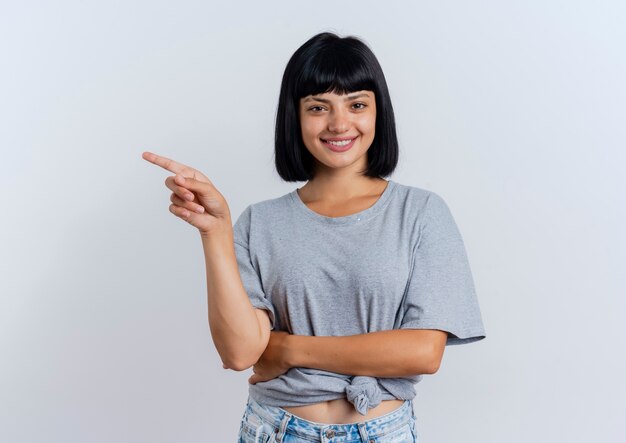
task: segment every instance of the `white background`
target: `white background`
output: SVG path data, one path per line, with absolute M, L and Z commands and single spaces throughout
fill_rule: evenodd
M 197 230 L 168 212 L 170 191 L 163 184 L 169 173 L 140 158 L 148 149 L 198 168 L 209 176 L 228 200 L 234 221 L 248 204 L 283 195 L 304 184 L 281 182 L 273 163 L 273 128 L 281 76 L 289 57 L 304 41 L 322 30 L 360 37 L 372 48 L 384 70 L 395 110 L 401 149 L 399 166 L 390 179 L 437 192 L 449 204 L 465 240 L 487 333 L 483 342 L 447 348 L 441 369 L 416 386 L 415 408 L 420 443 L 623 442 L 626 317 L 625 285 L 626 49 L 626 6 L 620 1 L 480 1 L 386 2 L 364 0 L 300 2 L 84 1 L 0 2 L 0 176 L 2 212 L 0 242 L 0 442 L 234 442 L 247 396 L 247 379 L 253 371 L 225 371 L 209 336 L 203 252 Z

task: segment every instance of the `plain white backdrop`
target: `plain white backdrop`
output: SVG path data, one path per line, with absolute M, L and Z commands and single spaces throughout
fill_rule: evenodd
M 480 343 L 447 348 L 440 371 L 416 385 L 415 409 L 420 443 L 623 442 L 626 317 L 626 198 L 626 124 L 626 6 L 620 1 L 497 1 L 391 2 L 322 0 L 314 2 L 84 1 L 0 1 L 0 176 L 2 217 L 0 235 L 0 441 L 9 443 L 62 442 L 234 442 L 247 396 L 247 379 L 253 371 L 225 371 L 209 335 L 203 253 L 197 230 L 168 212 L 170 191 L 163 184 L 169 173 L 140 158 L 147 149 L 203 170 L 228 200 L 234 221 L 248 204 L 283 195 L 305 183 L 282 183 L 273 166 L 273 127 L 282 72 L 293 51 L 321 30 L 360 37 L 373 49 L 383 67 L 393 102 L 400 141 L 400 162 L 392 180 L 438 192 L 449 204 L 465 240 L 488 337 Z

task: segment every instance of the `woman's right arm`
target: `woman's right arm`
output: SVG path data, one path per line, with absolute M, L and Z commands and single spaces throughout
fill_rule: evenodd
M 205 258 L 207 285 L 208 318 L 212 339 L 225 367 L 240 371 L 253 366 L 263 353 L 269 341 L 270 335 L 270 321 L 266 311 L 254 308 L 247 294 L 240 276 L 234 248 L 232 223 L 227 202 L 223 196 L 205 175 L 193 168 L 149 152 L 143 152 L 142 157 L 146 160 L 176 174 L 176 177 L 168 177 L 165 181 L 166 186 L 172 190 L 170 212 L 199 229 L 201 235 Z
M 210 236 L 201 235 L 206 266 L 208 317 L 212 338 L 224 364 L 228 368 L 240 371 L 250 368 L 260 357 L 268 344 L 270 335 L 270 320 L 266 311 L 254 308 L 249 299 L 241 280 L 235 254 L 232 229 L 232 224 L 229 230 L 225 229 L 224 233 L 220 235 Z

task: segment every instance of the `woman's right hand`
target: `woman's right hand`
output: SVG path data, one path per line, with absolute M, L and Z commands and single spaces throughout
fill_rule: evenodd
M 165 184 L 172 192 L 170 199 L 172 203 L 169 208 L 172 213 L 196 227 L 203 236 L 209 236 L 213 233 L 222 233 L 232 230 L 230 211 L 227 202 L 223 196 L 206 176 L 195 169 L 167 158 L 146 151 L 142 153 L 142 158 L 177 175 L 167 177 Z

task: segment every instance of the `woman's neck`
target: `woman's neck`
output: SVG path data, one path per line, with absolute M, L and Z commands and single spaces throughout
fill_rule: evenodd
M 318 202 L 322 201 L 331 204 L 338 204 L 358 198 L 369 196 L 380 196 L 387 186 L 387 180 L 380 178 L 376 178 L 361 176 L 358 179 L 353 176 L 347 177 L 338 177 L 326 178 L 316 177 L 306 183 L 303 187 L 298 189 L 298 193 L 303 202 Z

